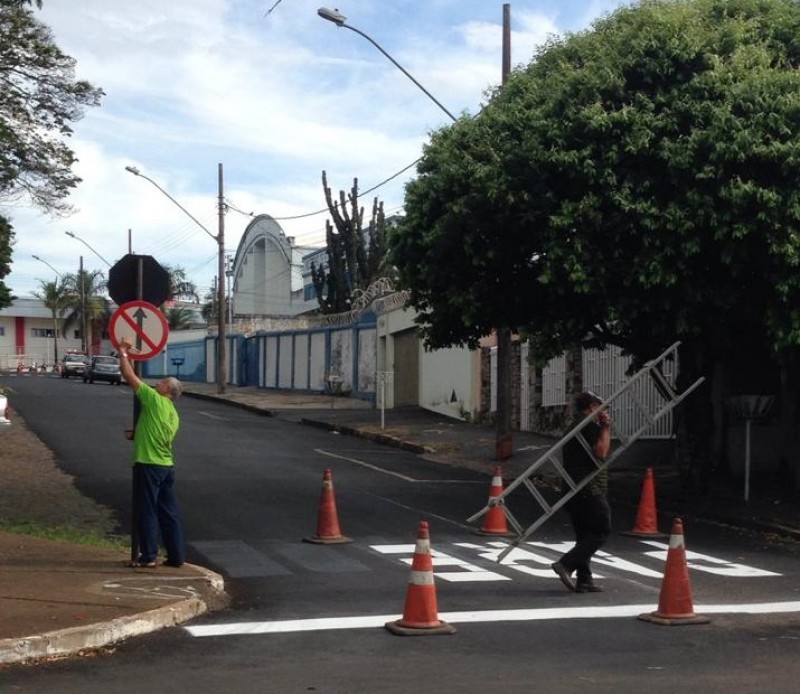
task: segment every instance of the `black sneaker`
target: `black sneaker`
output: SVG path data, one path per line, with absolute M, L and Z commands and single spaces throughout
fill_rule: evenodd
M 575 592 L 576 588 L 575 584 L 571 577 L 571 572 L 560 562 L 556 562 L 550 565 L 553 570 L 558 576 L 565 587 L 571 592 Z

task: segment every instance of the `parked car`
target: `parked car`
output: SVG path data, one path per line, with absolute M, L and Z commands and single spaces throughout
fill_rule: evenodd
M 93 356 L 83 375 L 83 381 L 91 383 L 95 381 L 104 381 L 109 382 L 114 385 L 120 385 L 122 381 L 119 358 L 111 356 Z
M 0 435 L 10 430 L 11 426 L 10 411 L 8 404 L 8 398 L 4 393 L 0 392 Z
M 72 376 L 84 376 L 88 363 L 88 359 L 85 354 L 77 353 L 68 353 L 62 358 L 61 378 L 68 378 Z

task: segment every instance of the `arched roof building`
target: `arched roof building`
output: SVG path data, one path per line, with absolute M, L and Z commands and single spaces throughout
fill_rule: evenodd
M 318 258 L 320 248 L 294 245 L 294 238 L 286 236 L 279 224 L 268 214 L 260 214 L 249 223 L 239 243 L 232 266 L 232 296 L 234 312 L 237 316 L 293 316 L 318 307 L 310 277 L 310 263 L 304 263 L 304 256 L 311 254 Z

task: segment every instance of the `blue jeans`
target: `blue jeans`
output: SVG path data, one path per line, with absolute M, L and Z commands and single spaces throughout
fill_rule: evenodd
M 139 561 L 145 563 L 155 561 L 158 553 L 158 538 L 159 530 L 167 553 L 167 563 L 177 565 L 184 563 L 185 556 L 183 535 L 174 488 L 174 470 L 172 466 L 164 466 L 151 464 L 135 463 L 133 467 L 133 484 L 139 548 Z

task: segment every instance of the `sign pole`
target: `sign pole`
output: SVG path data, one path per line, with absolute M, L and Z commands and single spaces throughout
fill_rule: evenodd
M 151 348 L 166 343 L 168 328 L 162 314 L 155 308 L 169 298 L 170 286 L 169 274 L 152 256 L 134 255 L 131 251 L 131 231 L 129 230 L 129 253 L 112 266 L 109 271 L 107 289 L 113 301 L 120 307 L 112 318 L 110 325 L 111 342 L 118 349 L 120 335 L 113 335 L 115 326 L 139 348 L 146 342 Z M 139 548 L 137 528 L 138 514 L 136 491 L 136 479 L 133 475 L 131 514 L 131 562 L 137 562 L 139 554 Z M 135 432 L 139 416 L 139 401 L 134 392 L 133 407 L 133 437 Z M 122 310 L 133 302 L 139 314 L 133 317 Z M 133 368 L 137 377 L 141 377 L 141 367 L 134 359 Z M 155 326 L 153 336 L 146 334 L 145 325 L 149 331 Z M 153 355 L 149 353 L 142 358 L 149 358 Z
M 139 558 L 138 523 L 139 515 L 135 465 L 132 468 L 131 503 L 131 543 L 130 547 L 131 555 L 131 562 L 136 563 Z M 137 259 L 136 288 L 136 296 L 137 300 L 141 300 L 143 295 L 143 263 L 141 257 Z M 140 412 L 140 404 L 137 395 L 133 391 L 133 423 L 132 428 L 134 438 Z M 141 368 L 137 360 L 133 364 L 134 372 L 138 378 L 141 373 Z

